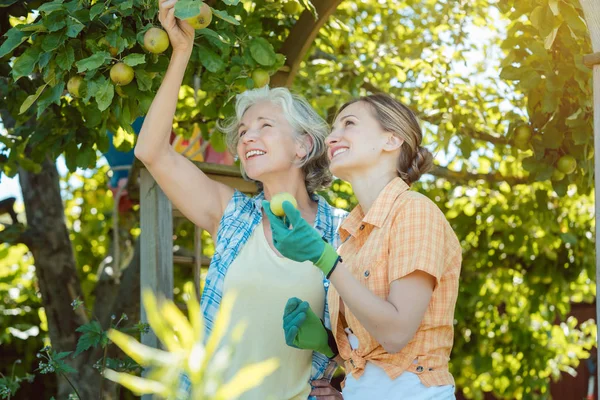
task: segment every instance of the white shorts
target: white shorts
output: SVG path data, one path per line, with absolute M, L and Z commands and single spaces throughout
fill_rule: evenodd
M 421 383 L 420 379 L 416 374 L 409 372 L 405 372 L 397 378 L 393 380 L 386 374 L 384 370 L 374 364 L 367 361 L 363 375 L 357 380 L 350 373 L 346 378 L 345 386 L 342 392 L 344 400 L 363 400 L 367 399 L 386 400 L 455 400 L 455 388 L 451 385 L 427 387 Z
M 427 387 L 421 383 L 420 379 L 416 374 L 409 372 L 404 372 L 397 378 L 393 380 L 387 375 L 383 369 L 367 361 L 363 375 L 357 380 L 350 374 L 347 375 L 345 385 L 342 393 L 344 400 L 363 400 L 367 399 L 378 400 L 455 400 L 455 388 L 451 385 Z M 352 349 L 357 349 L 359 346 L 358 338 L 353 334 L 349 328 L 345 329 Z

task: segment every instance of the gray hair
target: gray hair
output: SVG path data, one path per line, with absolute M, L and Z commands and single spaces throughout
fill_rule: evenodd
M 218 128 L 225 133 L 227 146 L 230 152 L 235 156 L 237 152 L 237 146 L 240 138 L 238 132 L 241 119 L 248 109 L 259 102 L 267 101 L 280 106 L 286 119 L 293 129 L 296 140 L 305 146 L 305 142 L 301 139 L 306 135 L 311 138 L 312 144 L 307 150 L 307 154 L 298 163 L 305 175 L 305 182 L 308 193 L 311 194 L 329 185 L 332 181 L 332 176 L 329 170 L 329 162 L 325 142 L 329 129 L 325 120 L 321 118 L 305 99 L 292 93 L 286 88 L 279 87 L 271 89 L 266 85 L 265 87 L 246 91 L 236 97 L 235 115 L 228 119 L 223 124 L 217 123 Z M 240 164 L 241 173 L 245 179 L 250 180 L 245 171 L 242 164 Z M 256 182 L 261 186 L 261 182 Z

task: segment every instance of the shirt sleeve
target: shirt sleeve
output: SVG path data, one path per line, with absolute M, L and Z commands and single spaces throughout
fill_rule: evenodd
M 435 204 L 425 197 L 419 197 L 410 200 L 403 204 L 394 219 L 390 233 L 388 272 L 389 283 L 402 278 L 417 270 L 424 271 L 436 279 L 436 287 L 440 280 L 444 269 L 444 257 L 445 237 L 444 233 L 447 223 L 444 215 Z

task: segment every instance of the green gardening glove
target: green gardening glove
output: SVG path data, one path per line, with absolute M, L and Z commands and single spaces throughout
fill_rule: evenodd
M 288 301 L 284 310 L 283 322 L 286 344 L 291 347 L 316 351 L 326 355 L 330 358 L 334 357 L 338 352 L 332 332 L 325 327 L 322 322 L 314 313 L 307 302 L 296 298 L 290 298 Z
M 276 216 L 272 213 L 269 201 L 263 201 L 263 208 L 270 222 L 273 240 L 276 249 L 285 257 L 298 262 L 310 261 L 323 272 L 328 279 L 340 257 L 332 246 L 327 243 L 316 230 L 303 219 L 299 211 L 289 201 L 284 201 L 282 207 L 285 213 L 286 221 L 282 218 Z

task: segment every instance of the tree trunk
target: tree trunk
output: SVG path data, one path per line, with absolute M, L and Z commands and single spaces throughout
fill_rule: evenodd
M 81 286 L 77 273 L 74 255 L 65 221 L 64 208 L 60 193 L 59 178 L 55 164 L 47 159 L 42 166 L 42 171 L 38 174 L 20 170 L 19 174 L 28 225 L 28 244 L 35 261 L 36 273 L 48 322 L 49 334 L 53 348 L 57 351 L 73 351 L 76 347 L 78 335 L 75 329 L 88 321 L 83 310 L 73 311 L 71 304 L 76 298 L 82 298 Z M 70 379 L 76 387 L 83 399 L 94 399 L 98 397 L 97 390 L 101 378 L 98 372 L 93 369 L 89 363 L 82 365 L 80 360 L 76 359 L 69 362 L 79 371 L 78 376 Z M 59 399 L 65 399 L 72 390 L 64 379 L 59 379 Z

